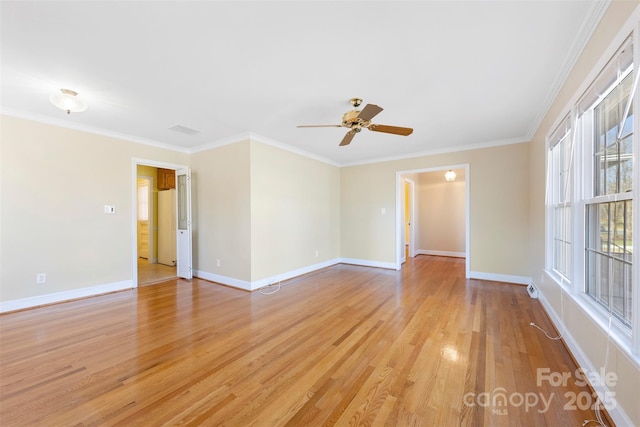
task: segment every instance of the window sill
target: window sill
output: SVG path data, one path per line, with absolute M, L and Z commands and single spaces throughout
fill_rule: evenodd
M 575 304 L 581 309 L 585 316 L 593 320 L 605 337 L 608 337 L 618 348 L 634 364 L 636 368 L 640 369 L 640 354 L 633 352 L 631 331 L 617 319 L 606 311 L 588 296 L 582 292 L 576 290 L 563 278 L 556 273 L 551 271 L 545 270 L 545 274 L 548 279 L 560 287 L 564 295 L 570 297 Z M 559 313 L 555 313 L 558 318 L 564 323 L 564 317 Z M 567 330 L 565 325 L 563 324 L 561 328 Z

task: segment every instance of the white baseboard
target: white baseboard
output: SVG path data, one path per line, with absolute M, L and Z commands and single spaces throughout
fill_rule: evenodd
M 118 291 L 135 288 L 132 280 L 128 280 L 119 282 L 60 292 L 13 300 L 0 302 L 0 313 L 2 313 L 30 308 L 55 303 L 98 295 Z
M 395 263 L 390 263 L 356 259 L 346 258 L 337 258 L 316 264 L 253 281 L 247 281 L 238 279 L 201 270 L 194 270 L 194 276 L 207 280 L 229 286 L 249 291 L 253 291 L 271 284 L 286 280 L 324 268 L 341 263 L 348 264 L 389 269 L 395 269 Z
M 539 294 L 538 298 L 547 314 L 562 337 L 563 341 L 570 350 L 580 368 L 586 373 L 593 372 L 591 373 L 600 372 L 595 367 L 566 327 L 560 316 L 555 311 L 552 306 L 546 299 L 543 293 L 539 290 Z M 618 405 L 612 408 L 608 408 L 607 411 L 616 425 L 623 426 L 630 426 L 634 424 L 623 409 Z M 603 398 L 606 396 L 616 396 L 608 388 L 605 381 L 601 381 L 600 384 L 590 384 L 604 403 L 611 399 Z
M 261 288 L 270 284 L 286 280 L 324 268 L 340 263 L 340 259 L 335 259 L 304 267 L 280 274 L 253 281 L 246 281 L 233 278 L 200 270 L 194 270 L 194 276 L 214 282 L 241 289 L 251 291 Z
M 339 261 L 340 263 L 356 265 L 370 267 L 375 267 L 380 268 L 391 269 L 396 270 L 396 264 L 391 262 L 385 262 L 366 260 L 347 258 L 340 258 Z
M 433 250 L 419 249 L 418 249 L 414 251 L 416 255 L 425 255 L 442 256 L 449 257 L 466 258 L 466 254 L 463 252 L 438 251 Z
M 258 289 L 267 285 L 278 282 L 290 279 L 305 274 L 340 263 L 340 260 L 338 258 L 319 263 L 304 267 L 294 270 L 280 274 L 257 280 L 252 282 L 252 290 Z
M 227 276 L 217 274 L 208 272 L 201 270 L 193 270 L 193 276 L 199 278 L 203 279 L 228 286 L 245 290 L 249 291 L 252 290 L 251 286 L 251 282 L 238 279 Z
M 476 279 L 493 281 L 519 284 L 524 285 L 529 285 L 532 281 L 531 277 L 523 276 L 519 276 L 498 274 L 492 273 L 478 272 L 468 271 L 468 278 L 472 279 Z

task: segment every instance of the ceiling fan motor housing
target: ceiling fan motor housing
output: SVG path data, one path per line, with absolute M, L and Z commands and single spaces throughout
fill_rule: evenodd
M 360 110 L 351 110 L 343 115 L 342 122 L 342 126 L 353 129 L 357 129 L 358 132 L 362 127 L 367 128 L 370 124 L 370 120 L 364 120 L 358 117 Z

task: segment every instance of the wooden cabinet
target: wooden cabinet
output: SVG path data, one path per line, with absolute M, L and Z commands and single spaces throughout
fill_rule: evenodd
M 162 190 L 173 189 L 175 188 L 175 170 L 159 168 L 157 170 L 158 190 Z

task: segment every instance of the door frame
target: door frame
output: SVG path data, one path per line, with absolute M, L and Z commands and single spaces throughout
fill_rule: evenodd
M 404 183 L 407 175 L 442 171 L 443 173 L 450 169 L 465 169 L 465 277 L 469 278 L 470 270 L 470 182 L 469 163 L 459 164 L 409 170 L 396 171 L 396 237 L 395 241 L 396 247 L 396 255 L 395 270 L 401 270 L 402 266 L 402 260 L 405 251 L 404 232 L 405 223 L 404 220 Z
M 182 169 L 189 169 L 189 166 L 178 164 L 169 163 L 146 159 L 136 158 L 132 158 L 132 178 L 131 182 L 132 188 L 132 210 L 131 214 L 133 228 L 132 226 L 133 231 L 131 244 L 133 249 L 132 265 L 133 277 L 133 287 L 138 287 L 138 268 L 137 245 L 137 169 L 138 165 L 159 168 L 175 170 Z M 190 265 L 192 265 L 192 252 L 189 254 L 190 258 Z

